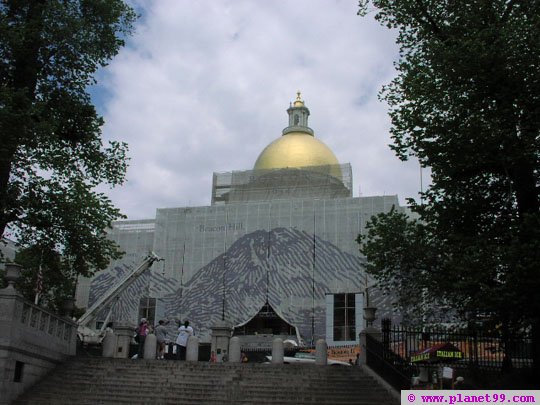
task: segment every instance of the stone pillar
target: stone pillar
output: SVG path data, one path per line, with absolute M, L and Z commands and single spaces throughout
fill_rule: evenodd
M 143 358 L 146 359 L 156 359 L 157 343 L 157 339 L 155 335 L 156 334 L 151 333 L 146 336 L 146 338 L 144 344 L 144 353 Z
M 221 320 L 216 323 L 212 328 L 211 349 L 216 355 L 216 362 L 222 362 L 226 359 L 228 359 L 228 354 L 229 344 L 232 332 L 232 327 L 225 321 Z
M 382 339 L 382 335 L 381 331 L 373 327 L 368 327 L 361 331 L 359 335 L 360 352 L 359 359 L 359 365 L 363 365 L 367 364 L 366 353 L 366 335 L 370 334 L 369 335 L 379 341 L 383 340 Z
M 116 343 L 116 335 L 113 333 L 115 332 L 107 331 L 106 330 L 104 338 L 102 342 L 102 356 L 105 357 L 110 357 L 110 358 L 114 357 L 117 344 Z
M 240 340 L 238 337 L 233 337 L 230 339 L 229 352 L 229 361 L 233 363 L 238 363 L 241 361 L 241 357 Z
M 316 365 L 327 365 L 327 344 L 325 340 L 323 339 L 319 339 L 316 343 L 316 359 L 315 361 Z
M 283 364 L 284 358 L 284 351 L 283 340 L 280 338 L 275 338 L 272 343 L 272 363 L 275 364 Z
M 186 349 L 186 361 L 198 361 L 199 349 L 199 341 L 197 337 L 195 336 L 189 336 Z
M 129 356 L 130 345 L 133 338 L 134 334 L 135 327 L 127 322 L 122 323 L 118 322 L 115 328 L 115 333 L 117 337 L 116 342 L 116 350 L 114 356 L 116 358 L 128 358 Z

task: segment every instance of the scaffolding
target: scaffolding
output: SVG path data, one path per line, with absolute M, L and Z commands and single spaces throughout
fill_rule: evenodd
M 352 197 L 352 170 L 350 164 L 343 164 L 339 165 L 309 166 L 305 167 L 238 171 L 213 173 L 212 200 L 212 205 L 220 205 L 234 203 L 256 201 L 268 201 L 282 199 L 303 199 L 307 198 L 330 199 Z

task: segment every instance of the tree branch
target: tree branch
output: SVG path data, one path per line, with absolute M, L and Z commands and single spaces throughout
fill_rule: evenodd
M 436 22 L 429 13 L 425 4 L 422 0 L 416 0 L 416 3 L 424 18 L 417 20 L 424 25 L 431 27 L 431 32 L 442 41 L 446 41 L 447 37 L 443 32 Z

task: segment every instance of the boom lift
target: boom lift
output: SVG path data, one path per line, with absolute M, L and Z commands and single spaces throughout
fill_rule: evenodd
M 141 276 L 154 262 L 164 260 L 157 256 L 154 252 L 150 252 L 144 259 L 138 267 L 131 271 L 118 283 L 112 287 L 91 306 L 78 320 L 78 335 L 81 341 L 85 344 L 96 344 L 100 343 L 101 337 L 109 320 L 115 305 L 121 294 Z M 95 317 L 98 313 L 109 306 L 109 310 L 102 327 L 100 331 L 89 328 L 88 325 Z

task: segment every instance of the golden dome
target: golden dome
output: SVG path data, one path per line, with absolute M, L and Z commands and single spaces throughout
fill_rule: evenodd
M 314 137 L 314 132 L 308 125 L 309 110 L 305 105 L 298 90 L 296 99 L 287 110 L 289 117 L 289 126 L 282 130 L 282 136 L 271 143 L 263 150 L 256 161 L 254 169 L 256 171 L 292 168 L 296 169 L 308 167 L 312 167 L 314 171 L 333 176 L 341 180 L 342 175 L 338 160 L 333 153 L 325 144 Z
M 341 178 L 341 171 L 339 167 L 339 162 L 331 150 L 322 142 L 307 133 L 301 132 L 290 132 L 269 144 L 262 152 L 255 163 L 254 170 L 260 170 L 290 168 L 298 168 L 310 166 L 326 166 L 331 165 L 330 173 L 336 177 Z

